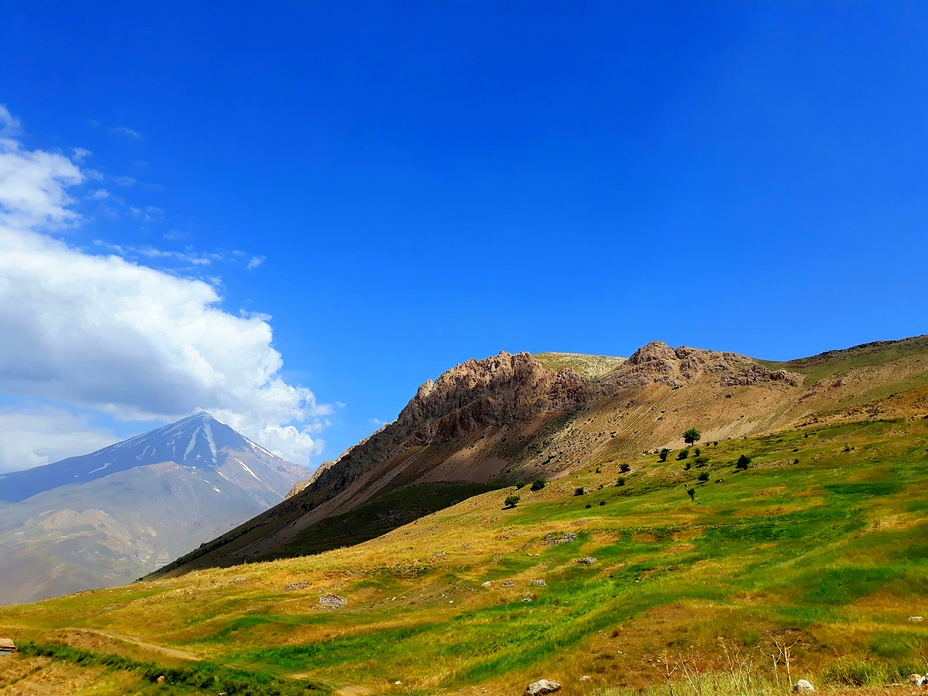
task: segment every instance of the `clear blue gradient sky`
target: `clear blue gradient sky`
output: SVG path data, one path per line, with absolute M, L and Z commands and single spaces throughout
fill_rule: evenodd
M 320 402 L 335 404 L 318 464 L 396 416 L 421 382 L 468 358 L 508 351 L 567 351 L 626 356 L 650 339 L 780 359 L 927 331 L 928 4 L 900 2 L 151 2 L 72 3 L 11 0 L 3 4 L 0 26 L 0 100 L 21 122 L 23 148 L 70 153 L 79 146 L 116 203 L 84 195 L 76 205 L 86 222 L 61 238 L 86 250 L 148 248 L 137 262 L 217 282 L 225 311 L 267 313 L 287 382 L 311 388 Z M 119 436 L 140 428 L 117 420 L 108 423 Z M 210 266 L 185 264 L 195 254 L 216 256 Z

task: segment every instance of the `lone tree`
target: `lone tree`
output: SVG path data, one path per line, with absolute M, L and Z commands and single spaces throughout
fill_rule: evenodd
M 505 508 L 515 508 L 520 500 L 520 496 L 511 495 L 505 498 Z
M 530 490 L 533 491 L 537 491 L 542 489 L 545 487 L 546 483 L 545 479 L 541 478 L 537 478 L 532 484 Z
M 660 452 L 660 461 L 663 462 L 667 461 L 667 458 L 670 453 L 671 450 L 667 448 L 663 448 Z
M 747 470 L 752 462 L 751 458 L 743 454 L 742 453 L 736 463 L 736 469 L 741 470 Z
M 696 489 L 691 487 L 691 488 L 687 489 L 687 493 L 691 499 L 691 500 L 695 501 Z
M 624 473 L 628 473 L 631 469 L 630 465 L 626 463 L 622 463 L 620 466 L 620 472 Z
M 698 429 L 694 428 L 690 428 L 683 433 L 684 441 L 689 445 L 693 444 L 701 439 L 701 433 Z

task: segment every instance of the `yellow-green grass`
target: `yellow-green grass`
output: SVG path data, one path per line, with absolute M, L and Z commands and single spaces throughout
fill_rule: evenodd
M 895 420 L 788 431 L 761 438 L 698 444 L 708 462 L 698 466 L 693 449 L 688 459 L 660 462 L 655 454 L 608 462 L 537 490 L 510 488 L 483 493 L 360 545 L 311 556 L 212 570 L 28 605 L 0 608 L 0 630 L 42 644 L 65 642 L 80 647 L 87 633 L 62 632 L 66 627 L 101 630 L 192 653 L 213 665 L 285 679 L 296 677 L 332 690 L 360 684 L 375 693 L 427 694 L 464 689 L 466 693 L 519 693 L 527 682 L 543 676 L 563 681 L 567 693 L 592 693 L 609 688 L 652 688 L 664 683 L 658 662 L 698 665 L 702 673 L 725 671 L 723 644 L 755 660 L 757 692 L 775 679 L 768 653 L 775 640 L 800 640 L 793 649 L 791 676 L 856 684 L 850 674 L 881 682 L 898 680 L 911 671 L 928 671 L 928 630 L 907 617 L 928 612 L 928 420 Z M 345 609 L 326 611 L 317 599 L 330 591 L 348 599 Z M 751 457 L 750 469 L 738 471 L 734 465 L 741 453 Z M 92 649 L 101 653 L 126 649 L 115 641 Z M 503 500 L 513 493 L 521 498 L 515 509 L 504 509 Z M 568 532 L 577 536 L 572 542 L 551 544 Z M 576 559 L 595 556 L 594 565 L 577 564 Z
M 614 370 L 626 361 L 624 357 L 592 355 L 573 353 L 545 352 L 532 355 L 547 369 L 558 370 L 568 368 L 572 369 L 588 379 L 597 379 Z

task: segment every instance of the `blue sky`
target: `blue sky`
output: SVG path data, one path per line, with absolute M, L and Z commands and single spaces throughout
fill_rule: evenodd
M 203 278 L 221 297 L 221 311 L 269 326 L 284 365 L 276 374 L 284 385 L 312 390 L 315 401 L 298 416 L 264 419 L 275 428 L 294 423 L 314 438 L 313 464 L 331 457 L 395 416 L 421 382 L 466 359 L 505 351 L 569 351 L 626 356 L 653 339 L 777 359 L 925 332 L 928 117 L 928 7 L 919 3 L 395 2 L 73 3 L 5 2 L 0 30 L 0 102 L 17 121 L 20 151 L 58 153 L 82 169 L 82 181 L 67 188 L 78 222 L 38 231 L 83 255 L 114 254 L 179 278 Z M 13 367 L 0 377 L 4 414 L 70 414 L 74 436 L 63 449 L 130 434 L 187 408 L 179 397 L 139 401 L 43 389 L 38 378 L 25 387 Z M 229 396 L 203 402 L 235 413 Z M 130 392 L 138 365 L 121 376 Z

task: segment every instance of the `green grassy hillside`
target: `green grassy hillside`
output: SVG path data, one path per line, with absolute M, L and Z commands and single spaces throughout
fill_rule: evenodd
M 245 694 L 333 691 L 349 694 L 521 693 L 526 683 L 542 676 L 559 680 L 567 694 L 603 693 L 609 688 L 662 688 L 668 674 L 676 695 L 714 693 L 686 675 L 733 674 L 731 656 L 737 653 L 757 692 L 764 683 L 786 689 L 786 664 L 769 656 L 791 643 L 790 678 L 810 678 L 819 686 L 893 683 L 928 669 L 928 625 L 907 620 L 928 610 L 928 420 L 909 418 L 787 430 L 762 437 L 701 444 L 682 460 L 674 451 L 664 463 L 654 453 L 606 463 L 531 491 L 529 486 L 486 492 L 359 545 L 312 556 L 212 570 L 28 605 L 0 608 L 0 632 L 36 643 L 35 654 L 51 645 L 70 645 L 98 658 L 61 654 L 37 667 L 30 680 L 50 669 L 97 670 L 92 693 L 125 693 L 106 685 L 130 678 L 146 689 L 153 672 L 133 665 L 106 664 L 99 656 L 120 654 L 159 665 L 203 663 L 204 694 L 245 675 L 256 675 Z M 345 607 L 327 611 L 318 600 L 330 592 L 348 600 Z M 515 509 L 503 509 L 508 495 L 521 497 Z M 752 459 L 745 471 L 735 466 L 742 454 Z M 0 677 L 17 662 L 0 663 Z

